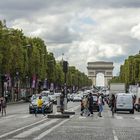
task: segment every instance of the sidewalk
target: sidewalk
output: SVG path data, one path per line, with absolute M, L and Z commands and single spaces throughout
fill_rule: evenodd
M 22 103 L 26 103 L 26 101 L 24 100 L 20 100 L 18 101 L 12 101 L 7 103 L 7 105 L 16 104 Z

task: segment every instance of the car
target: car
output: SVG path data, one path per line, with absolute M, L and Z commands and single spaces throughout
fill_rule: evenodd
M 99 111 L 98 99 L 98 95 L 96 94 L 92 94 L 93 100 L 93 111 Z
M 43 103 L 44 109 L 44 113 L 52 113 L 53 111 L 53 104 L 50 100 L 50 97 L 48 96 L 42 96 Z M 29 111 L 30 115 L 31 113 L 35 113 L 35 109 L 37 108 L 37 101 L 39 97 L 39 95 L 35 95 L 37 96 L 32 97 L 31 101 L 29 105 Z M 39 107 L 38 112 L 39 113 L 43 112 L 42 111 Z
M 50 97 L 50 101 L 55 104 L 57 104 L 57 97 L 53 94 L 49 94 L 48 97 Z
M 42 96 L 48 96 L 50 93 L 51 92 L 47 90 L 43 90 L 41 93 Z
M 133 95 L 129 93 L 117 93 L 116 95 L 116 99 L 115 112 L 120 111 L 128 111 L 132 114 L 134 114 L 134 104 Z
M 73 102 L 77 101 L 81 101 L 82 100 L 82 96 L 78 94 L 75 94 L 73 97 Z

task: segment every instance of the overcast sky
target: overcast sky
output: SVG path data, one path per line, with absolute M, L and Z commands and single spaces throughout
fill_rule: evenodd
M 45 40 L 47 47 L 48 51 L 53 52 L 57 60 L 62 60 L 62 55 L 64 52 L 64 58 L 69 61 L 69 65 L 73 65 L 83 72 L 87 73 L 87 62 L 98 61 L 113 61 L 115 66 L 114 71 L 114 75 L 118 74 L 119 70 L 120 64 L 123 64 L 125 59 L 130 55 L 134 55 L 138 53 L 140 49 L 140 0 L 0 0 L 0 20 L 6 19 L 7 26 L 10 27 L 22 29 L 26 36 L 38 36 Z

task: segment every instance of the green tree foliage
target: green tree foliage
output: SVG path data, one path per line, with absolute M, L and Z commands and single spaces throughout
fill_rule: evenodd
M 120 75 L 117 77 L 113 77 L 111 81 L 109 82 L 125 82 L 127 86 L 131 84 L 135 84 L 140 83 L 140 53 L 133 56 L 129 56 L 128 59 L 127 58 L 122 66 L 121 64 L 120 71 Z
M 30 77 L 30 78 L 34 75 L 36 75 L 40 80 L 44 80 L 46 77 L 50 83 L 52 82 L 58 84 L 56 85 L 60 85 L 64 84 L 64 75 L 62 67 L 62 62 L 56 62 L 55 58 L 53 54 L 53 53 L 47 51 L 47 48 L 44 42 L 41 38 L 37 37 L 32 38 L 30 37 L 25 36 L 22 30 L 14 29 L 10 28 L 12 29 L 7 28 L 5 22 L 0 21 L 0 74 L 5 74 L 9 73 L 13 78 L 18 70 L 19 74 L 21 80 L 24 80 L 26 76 Z M 89 80 L 87 76 L 83 73 L 82 73 L 73 66 L 70 66 L 67 75 L 67 84 L 70 86 L 75 85 L 80 87 L 88 85 L 91 85 L 91 80 Z

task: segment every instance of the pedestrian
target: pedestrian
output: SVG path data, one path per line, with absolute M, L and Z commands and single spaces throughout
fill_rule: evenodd
M 89 110 L 88 107 L 89 109 L 88 96 L 85 96 L 82 101 L 83 107 L 81 114 L 82 117 L 83 115 L 83 114 L 87 116 L 91 115 L 90 114 Z
M 2 117 L 4 113 L 6 117 L 6 109 L 7 105 L 5 97 L 2 97 L 1 100 L 1 109 Z
M 114 117 L 115 107 L 116 102 L 115 95 L 113 93 L 110 101 L 110 104 L 112 113 L 112 117 Z
M 43 115 L 45 116 L 43 103 L 42 96 L 39 96 L 38 100 L 37 98 L 37 106 L 35 110 L 35 116 L 37 116 L 38 109 L 39 111 L 41 109 Z
M 64 111 L 64 90 L 62 90 L 60 97 L 60 111 L 63 115 Z
M 93 97 L 91 92 L 89 95 L 88 101 L 89 105 L 89 110 L 92 117 L 93 115 Z
M 103 98 L 101 94 L 100 93 L 98 99 L 99 111 L 98 116 L 101 117 L 103 116 L 101 114 L 103 110 L 104 101 L 103 103 Z
M 81 103 L 81 113 L 82 113 L 84 109 L 83 100 L 82 98 Z

